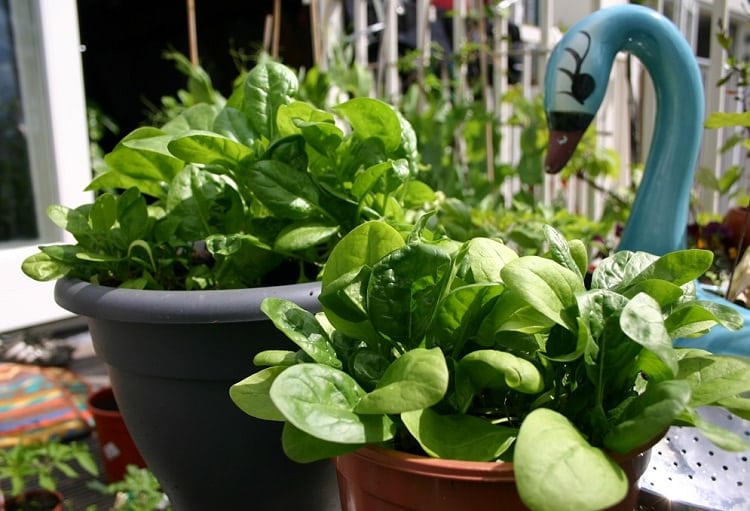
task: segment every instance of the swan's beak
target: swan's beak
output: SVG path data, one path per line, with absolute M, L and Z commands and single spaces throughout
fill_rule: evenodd
M 550 130 L 548 146 L 545 161 L 545 173 L 555 174 L 562 170 L 572 156 L 585 131 L 574 131 Z

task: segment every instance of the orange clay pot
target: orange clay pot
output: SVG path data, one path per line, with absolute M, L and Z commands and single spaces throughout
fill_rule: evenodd
M 0 509 L 4 509 L 7 511 L 28 511 L 32 510 L 43 511 L 64 511 L 64 499 L 62 494 L 56 491 L 40 489 L 27 490 L 21 497 L 12 497 L 5 501 L 5 507 Z
M 106 479 L 110 483 L 121 481 L 125 477 L 128 465 L 135 465 L 142 468 L 147 466 L 129 433 L 118 407 L 111 387 L 105 387 L 90 395 L 87 402 L 88 407 L 94 417 L 100 453 Z
M 437 459 L 419 456 L 378 447 L 366 447 L 335 459 L 342 511 L 452 511 L 463 509 L 474 511 L 511 511 L 528 509 L 521 501 L 516 489 L 512 463 L 474 462 Z M 613 511 L 632 511 L 636 505 L 639 491 L 637 481 L 647 468 L 650 450 L 639 453 L 614 458 L 627 474 L 631 484 L 631 490 L 624 500 L 609 510 Z

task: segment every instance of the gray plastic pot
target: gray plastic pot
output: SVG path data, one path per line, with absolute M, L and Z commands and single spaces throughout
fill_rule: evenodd
M 288 461 L 281 448 L 281 424 L 254 419 L 238 409 L 228 396 L 229 387 L 255 370 L 251 360 L 258 351 L 271 347 L 295 349 L 260 310 L 260 303 L 267 295 L 287 298 L 310 310 L 319 310 L 319 283 L 235 290 L 205 291 L 144 291 L 97 286 L 79 280 L 63 279 L 56 283 L 55 298 L 59 306 L 87 318 L 95 351 L 107 366 L 115 396 L 127 426 L 140 451 L 177 511 L 217 509 L 294 510 L 326 511 L 340 509 L 334 466 L 326 461 L 304 465 Z

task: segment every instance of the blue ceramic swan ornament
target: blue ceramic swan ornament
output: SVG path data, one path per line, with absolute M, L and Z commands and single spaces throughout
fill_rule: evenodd
M 620 5 L 599 10 L 580 21 L 569 30 L 553 51 L 548 62 L 545 86 L 545 106 L 550 134 L 545 166 L 548 173 L 557 173 L 564 167 L 600 106 L 605 94 L 612 65 L 618 51 L 627 51 L 638 57 L 651 75 L 657 98 L 657 108 L 653 138 L 642 179 L 618 248 L 622 250 L 640 250 L 660 255 L 685 247 L 690 193 L 700 147 L 704 116 L 704 95 L 700 72 L 692 51 L 682 35 L 670 21 L 652 9 L 635 5 Z M 708 335 L 695 339 L 679 339 L 678 345 L 703 348 L 717 353 L 750 355 L 750 311 L 732 304 L 698 286 L 699 297 L 735 307 L 745 318 L 745 325 L 739 332 L 716 327 Z

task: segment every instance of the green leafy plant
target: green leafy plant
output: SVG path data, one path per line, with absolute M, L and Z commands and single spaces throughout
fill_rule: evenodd
M 0 449 L 0 480 L 10 484 L 9 497 L 15 498 L 17 503 L 22 503 L 30 481 L 35 480 L 38 487 L 50 491 L 56 491 L 57 487 L 55 475 L 59 473 L 68 478 L 78 477 L 79 471 L 72 462 L 76 463 L 81 469 L 94 476 L 98 475 L 98 468 L 86 444 L 75 442 L 66 443 L 55 441 L 27 444 L 19 443 L 12 447 L 5 449 Z
M 115 496 L 115 504 L 111 509 L 121 511 L 149 511 L 160 510 L 169 511 L 173 508 L 168 505 L 168 501 L 161 489 L 161 485 L 150 470 L 133 465 L 128 465 L 123 480 L 105 485 L 97 481 L 90 482 L 89 487 L 103 494 Z
M 527 194 L 519 193 L 515 197 L 510 206 L 505 206 L 499 198 L 488 196 L 474 206 L 454 198 L 447 198 L 441 202 L 436 220 L 430 225 L 442 230 L 451 238 L 462 241 L 478 236 L 504 239 L 508 245 L 518 252 L 526 255 L 543 253 L 546 243 L 544 231 L 546 226 L 552 226 L 569 237 L 582 240 L 591 252 L 592 264 L 597 260 L 610 254 L 613 249 L 613 238 L 606 234 L 612 232 L 617 224 L 615 218 L 606 215 L 596 221 L 586 216 L 569 211 L 561 201 L 554 201 L 547 206 Z
M 727 58 L 724 64 L 725 73 L 715 86 L 719 87 L 730 84 L 737 88 L 738 92 L 735 98 L 737 102 L 738 112 L 713 112 L 709 114 L 704 126 L 708 129 L 727 129 L 727 136 L 720 150 L 723 154 L 740 146 L 746 154 L 750 147 L 750 112 L 748 112 L 748 96 L 747 87 L 750 83 L 750 63 L 737 55 L 728 29 L 724 27 L 720 20 L 717 33 L 717 42 L 727 53 Z M 696 180 L 703 188 L 717 193 L 741 204 L 748 204 L 748 197 L 746 191 L 737 186 L 744 173 L 744 165 L 733 165 L 722 171 L 720 176 L 715 176 L 715 169 L 705 168 L 700 168 L 696 176 Z M 695 211 L 696 218 L 700 221 L 699 214 Z
M 747 219 L 738 222 L 731 204 L 745 208 L 750 202 L 747 191 L 740 184 L 745 172 L 747 157 L 750 146 L 750 113 L 748 109 L 748 95 L 747 88 L 750 83 L 750 63 L 736 55 L 732 37 L 720 20 L 717 33 L 717 42 L 728 54 L 725 64 L 725 73 L 715 86 L 720 87 L 730 84 L 737 88 L 736 99 L 738 112 L 711 112 L 703 125 L 707 129 L 726 129 L 725 141 L 718 151 L 723 154 L 740 148 L 743 153 L 741 164 L 733 164 L 716 175 L 716 169 L 704 167 L 699 168 L 696 174 L 696 182 L 701 188 L 715 193 L 729 202 L 730 208 L 722 213 L 714 213 L 700 210 L 699 189 L 694 189 L 691 198 L 691 211 L 694 221 L 688 227 L 688 245 L 712 250 L 715 255 L 713 267 L 708 275 L 711 282 L 719 288 L 726 288 L 728 297 L 732 276 L 747 243 L 740 238 L 747 228 Z
M 168 50 L 163 53 L 163 58 L 174 62 L 176 69 L 187 78 L 186 88 L 178 90 L 174 96 L 162 96 L 160 106 L 147 103 L 149 120 L 151 125 L 163 125 L 177 117 L 183 112 L 193 106 L 200 104 L 216 106 L 219 110 L 225 105 L 226 99 L 214 87 L 210 76 L 201 66 L 191 63 L 188 57 L 178 51 Z M 241 82 L 244 77 L 242 71 L 236 79 Z
M 558 196 L 547 202 L 540 199 L 541 185 L 544 181 L 543 159 L 548 137 L 542 95 L 527 99 L 521 87 L 512 87 L 501 100 L 509 107 L 510 117 L 501 120 L 488 113 L 482 101 L 469 98 L 455 98 L 445 93 L 443 84 L 433 75 L 428 75 L 423 86 L 428 101 L 421 102 L 418 84 L 411 85 L 400 106 L 417 133 L 422 164 L 429 169 L 424 179 L 432 188 L 444 194 L 436 220 L 450 237 L 461 240 L 476 236 L 499 237 L 513 243 L 517 249 L 526 253 L 535 253 L 544 242 L 543 225 L 550 224 L 569 237 L 583 240 L 592 250 L 592 257 L 609 254 L 616 238 L 616 229 L 626 221 L 635 190 L 620 190 L 601 185 L 602 178 L 616 176 L 620 167 L 618 155 L 610 149 L 598 147 L 596 129 L 588 129 L 561 177 L 572 186 L 580 179 L 609 198 L 599 218 L 570 211 L 563 187 Z M 503 123 L 518 131 L 520 158 L 515 162 L 503 162 L 495 157 L 494 182 L 489 182 L 487 176 L 487 143 L 485 129 L 488 123 L 492 130 L 492 144 L 497 148 L 504 132 Z M 509 198 L 500 186 L 510 181 L 518 184 L 518 191 Z
M 624 498 L 628 485 L 620 467 L 611 461 L 611 454 L 643 449 L 662 436 L 670 425 L 695 425 L 720 447 L 737 451 L 748 447 L 742 438 L 702 420 L 696 408 L 715 404 L 750 418 L 750 399 L 738 397 L 750 388 L 750 360 L 673 347 L 674 338 L 700 335 L 716 324 L 738 329 L 743 319 L 730 308 L 696 299 L 694 281 L 711 263 L 710 251 L 684 250 L 657 257 L 646 253 L 622 251 L 598 263 L 588 290 L 583 282 L 588 263 L 584 244 L 566 240 L 554 228 L 546 227 L 547 250 L 543 254 L 520 256 L 498 240 L 479 237 L 460 242 L 433 236 L 420 223 L 407 238 L 383 222 L 368 222 L 352 230 L 334 249 L 322 275 L 322 313 L 314 315 L 285 300 L 267 297 L 261 308 L 300 349 L 296 352 L 264 351 L 253 362 L 264 368 L 231 387 L 230 396 L 243 411 L 258 418 L 285 422 L 281 441 L 289 458 L 303 462 L 344 454 L 367 444 L 379 444 L 435 457 L 479 461 L 513 461 L 520 497 L 533 510 L 604 509 Z
M 200 103 L 188 108 L 163 126 L 139 128 L 130 133 L 103 159 L 107 167 L 87 188 L 101 192 L 92 203 L 73 208 L 54 204 L 47 210 L 52 221 L 75 236 L 76 244 L 45 246 L 23 263 L 22 270 L 30 277 L 43 281 L 68 276 L 100 284 L 145 289 L 190 289 L 237 288 L 314 280 L 332 248 L 347 231 L 367 220 L 386 219 L 396 225 L 410 225 L 421 208 L 435 199 L 432 189 L 416 179 L 418 158 L 414 130 L 395 109 L 376 99 L 356 98 L 336 105 L 329 112 L 295 99 L 298 89 L 297 77 L 287 66 L 262 58 L 221 108 L 215 103 Z

